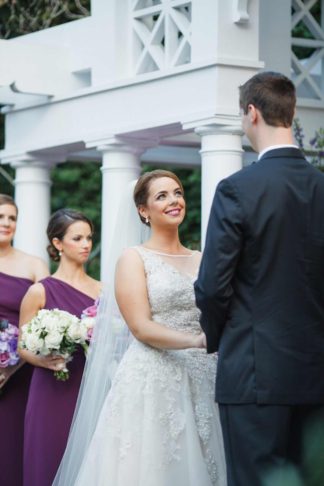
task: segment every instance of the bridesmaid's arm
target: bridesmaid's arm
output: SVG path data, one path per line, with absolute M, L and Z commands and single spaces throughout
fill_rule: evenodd
M 22 325 L 30 321 L 37 313 L 41 309 L 45 307 L 45 289 L 41 283 L 36 283 L 29 288 L 22 301 L 20 311 L 20 331 L 22 326 Z M 25 349 L 21 349 L 18 345 L 19 354 L 22 359 L 23 360 L 35 366 L 47 368 L 56 371 L 62 367 L 66 363 L 62 357 L 50 355 L 48 356 L 43 356 L 37 355 Z
M 130 249 L 124 252 L 117 264 L 115 280 L 115 287 L 116 299 L 122 315 L 131 331 L 134 336 L 140 341 L 144 343 L 160 349 L 172 349 L 205 348 L 205 335 L 202 333 L 198 335 L 174 330 L 160 324 L 152 320 L 151 311 L 147 294 L 146 279 L 142 260 L 136 250 Z

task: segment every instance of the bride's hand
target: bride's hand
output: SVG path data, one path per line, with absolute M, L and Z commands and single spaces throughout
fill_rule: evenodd
M 207 347 L 206 336 L 202 331 L 200 334 L 194 336 L 194 346 L 192 347 L 199 348 L 205 348 Z

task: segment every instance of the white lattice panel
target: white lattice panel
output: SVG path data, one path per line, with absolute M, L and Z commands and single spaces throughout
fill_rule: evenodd
M 291 54 L 293 79 L 296 85 L 299 98 L 307 98 L 324 102 L 324 4 L 324 0 L 292 0 L 292 30 L 301 25 L 307 33 L 309 38 L 291 37 L 291 43 L 292 47 Z M 313 13 L 314 7 L 320 8 L 320 15 L 321 19 L 318 23 Z M 294 52 L 299 47 L 299 56 Z
M 132 14 L 133 46 L 133 64 L 135 74 L 159 71 L 191 62 L 191 1 L 179 0 L 132 0 L 131 4 Z

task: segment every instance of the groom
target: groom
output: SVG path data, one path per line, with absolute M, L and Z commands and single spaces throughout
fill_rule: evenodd
M 259 156 L 258 162 L 220 182 L 213 201 L 207 232 L 206 244 L 195 289 L 197 305 L 202 310 L 201 325 L 207 337 L 207 352 L 219 352 L 216 386 L 216 399 L 219 403 L 228 473 L 228 486 L 259 486 L 269 471 L 283 467 L 289 463 L 301 464 L 302 433 L 310 422 L 323 415 L 324 407 L 324 175 L 308 163 L 299 149 L 294 145 L 291 127 L 296 103 L 295 87 L 289 79 L 279 73 L 263 72 L 252 77 L 240 89 L 240 103 L 243 129 Z

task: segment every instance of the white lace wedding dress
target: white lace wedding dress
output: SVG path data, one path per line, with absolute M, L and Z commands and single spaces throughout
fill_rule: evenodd
M 76 481 L 76 486 L 226 486 L 226 471 L 222 436 L 218 408 L 214 401 L 214 386 L 216 367 L 216 355 L 206 355 L 206 350 L 195 349 L 179 350 L 157 350 L 134 339 L 122 360 L 116 373 L 113 385 L 106 399 L 92 440 Z M 171 256 L 136 247 L 143 260 L 147 279 L 147 290 L 154 320 L 171 328 L 184 332 L 199 333 L 201 329 L 199 323 L 199 312 L 195 305 L 193 285 L 199 263 L 200 256 L 197 251 L 188 256 Z

